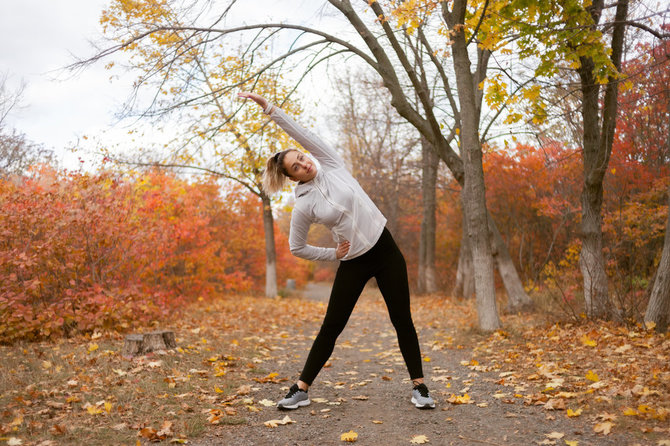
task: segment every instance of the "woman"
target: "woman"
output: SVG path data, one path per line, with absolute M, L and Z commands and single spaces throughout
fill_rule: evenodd
M 375 277 L 386 304 L 398 338 L 399 345 L 413 384 L 411 402 L 418 408 L 434 408 L 435 404 L 424 383 L 419 343 L 411 316 L 409 290 L 405 260 L 386 227 L 386 219 L 348 171 L 342 158 L 318 137 L 300 126 L 280 109 L 256 93 L 244 92 L 237 95 L 242 98 L 252 99 L 284 130 L 320 162 L 319 169 L 306 154 L 294 149 L 282 151 L 269 158 L 264 174 L 263 185 L 267 193 L 274 193 L 283 188 L 287 180 L 298 182 L 295 191 L 296 199 L 290 224 L 289 247 L 294 255 L 310 260 L 340 260 L 323 323 L 310 351 L 299 380 L 290 389 L 287 395 L 276 405 L 280 409 L 296 409 L 310 404 L 308 389 L 332 353 L 337 338 L 344 328 L 365 285 L 370 278 Z M 337 243 L 337 248 L 317 247 L 307 244 L 308 229 L 312 223 L 321 223 L 330 229 Z

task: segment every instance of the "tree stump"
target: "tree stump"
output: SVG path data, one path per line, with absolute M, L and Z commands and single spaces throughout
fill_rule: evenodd
M 126 336 L 122 355 L 131 357 L 145 354 L 154 351 L 171 349 L 177 347 L 174 332 L 163 330 L 142 334 L 133 334 Z

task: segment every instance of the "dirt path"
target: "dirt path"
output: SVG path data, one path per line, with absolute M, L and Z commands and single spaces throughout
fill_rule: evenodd
M 623 445 L 646 444 L 644 440 L 615 434 L 604 437 L 593 432 L 592 423 L 579 419 L 568 419 L 563 411 L 550 412 L 541 407 L 523 405 L 523 399 L 513 397 L 514 389 L 496 384 L 501 379 L 498 373 L 479 372 L 460 364 L 472 358 L 472 351 L 465 349 L 430 350 L 435 333 L 430 327 L 417 326 L 423 354 L 430 357 L 430 362 L 423 362 L 427 383 L 438 404 L 436 410 L 418 410 L 409 402 L 411 385 L 397 345 L 395 334 L 378 291 L 369 289 L 364 293 L 338 343 L 327 367 L 322 370 L 310 391 L 311 405 L 294 411 L 282 412 L 273 407 L 262 407 L 261 400 L 280 400 L 297 377 L 319 326 L 315 323 L 297 323 L 294 332 L 287 335 L 284 345 L 275 348 L 271 357 L 258 366 L 287 379 L 279 383 L 258 383 L 249 396 L 262 411 L 247 413 L 245 425 L 215 427 L 202 437 L 188 444 L 201 446 L 224 445 L 342 445 L 341 434 L 354 430 L 358 435 L 357 445 L 410 445 L 414 436 L 425 435 L 432 445 L 505 445 L 566 444 L 565 440 L 576 441 L 579 446 L 594 445 Z M 312 283 L 304 292 L 304 298 L 327 302 L 329 287 Z M 454 405 L 446 401 L 453 394 L 462 395 L 468 393 L 474 403 Z M 268 420 L 283 419 L 287 414 L 295 423 L 270 428 L 263 424 Z M 553 440 L 546 436 L 553 432 L 564 433 L 564 438 Z M 502 398 L 492 396 L 502 391 L 510 396 Z M 420 297 L 412 305 L 420 305 Z

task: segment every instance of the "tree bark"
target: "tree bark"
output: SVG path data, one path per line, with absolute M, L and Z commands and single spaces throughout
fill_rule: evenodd
M 594 318 L 610 318 L 615 312 L 608 291 L 608 282 L 603 251 L 602 221 L 603 181 L 611 154 L 616 124 L 618 86 L 618 81 L 615 76 L 610 76 L 606 85 L 602 111 L 602 121 L 600 110 L 600 87 L 593 73 L 595 65 L 589 56 L 580 56 L 580 66 L 577 70 L 580 77 L 582 96 L 582 115 L 584 131 L 583 152 L 584 176 L 584 184 L 581 198 L 582 210 L 581 232 L 582 244 L 579 263 L 583 278 L 583 287 L 587 316 Z M 620 70 L 623 48 L 625 22 L 628 12 L 628 0 L 622 0 L 617 3 L 611 46 L 612 50 L 611 59 L 616 69 Z M 604 5 L 603 0 L 598 0 L 589 8 L 595 24 L 599 22 Z
M 261 197 L 263 209 L 263 217 L 265 241 L 266 261 L 266 277 L 265 296 L 271 298 L 276 297 L 278 292 L 277 283 L 276 252 L 274 236 L 274 222 L 273 218 L 270 198 L 266 194 L 262 192 Z
M 471 249 L 467 232 L 467 223 L 464 211 L 463 213 L 462 238 L 461 243 L 455 285 L 451 296 L 460 297 L 467 299 L 471 299 L 475 296 L 474 273 L 474 269 Z
M 520 279 L 515 265 L 499 230 L 490 214 L 488 214 L 488 221 L 491 238 L 492 252 L 497 265 L 498 271 L 501 277 L 508 295 L 508 301 L 506 310 L 509 312 L 530 311 L 534 309 L 534 304 L 526 292 Z
M 494 266 L 489 239 L 488 222 L 482 161 L 482 151 L 478 131 L 478 115 L 475 90 L 464 30 L 464 22 L 467 0 L 454 0 L 452 13 L 448 11 L 446 2 L 442 4 L 447 23 L 453 33 L 452 56 L 456 78 L 461 117 L 460 139 L 464 173 L 463 201 L 467 224 L 466 228 L 471 242 L 475 277 L 475 286 L 479 325 L 482 330 L 491 331 L 501 327 L 495 297 Z
M 649 302 L 646 310 L 644 319 L 645 323 L 650 322 L 655 323 L 657 332 L 662 333 L 667 331 L 670 320 L 670 188 L 668 194 L 668 215 L 664 240 L 664 244 L 661 259 L 654 280 Z M 668 147 L 670 150 L 670 137 L 668 140 Z
M 425 138 L 421 138 L 422 156 L 422 200 L 423 216 L 421 224 L 419 251 L 418 280 L 418 289 L 420 293 L 435 293 L 438 289 L 436 280 L 435 259 L 436 213 L 436 185 L 439 160 L 435 151 L 429 145 Z

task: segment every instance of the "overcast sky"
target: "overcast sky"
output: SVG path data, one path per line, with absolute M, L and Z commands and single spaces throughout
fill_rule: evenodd
M 65 167 L 72 168 L 77 165 L 77 158 L 84 155 L 70 153 L 64 149 L 72 146 L 84 135 L 98 138 L 104 131 L 106 136 L 126 134 L 129 128 L 116 124 L 115 114 L 130 91 L 132 77 L 127 75 L 110 83 L 110 72 L 104 69 L 103 63 L 94 66 L 75 76 L 61 69 L 74 60 L 74 56 L 85 57 L 94 53 L 90 41 L 99 40 L 101 33 L 99 21 L 102 10 L 109 4 L 109 0 L 1 0 L 0 5 L 0 74 L 9 75 L 9 89 L 17 89 L 23 81 L 26 85 L 21 108 L 14 111 L 9 118 L 9 124 L 27 135 L 30 140 L 54 149 Z M 254 0 L 253 2 L 237 2 L 239 22 L 255 22 L 263 19 L 286 20 L 287 3 L 291 4 L 291 11 L 301 11 L 304 20 L 309 20 L 320 12 L 310 0 L 276 1 Z M 300 20 L 296 13 L 292 13 L 292 21 Z

